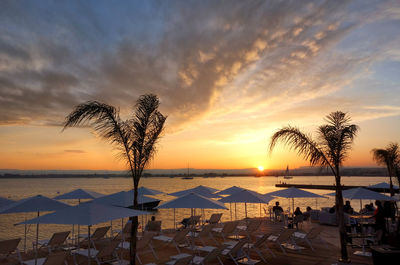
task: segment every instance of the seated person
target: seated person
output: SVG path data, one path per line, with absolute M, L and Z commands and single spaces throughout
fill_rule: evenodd
M 343 207 L 343 212 L 349 214 L 353 214 L 354 212 L 354 211 L 350 204 L 350 201 L 346 201 L 344 206 Z
M 279 205 L 279 201 L 277 201 L 275 205 L 272 209 L 273 212 L 275 216 L 275 218 L 278 218 L 283 211 L 283 208 Z
M 310 206 L 307 206 L 306 208 L 306 212 L 303 213 L 304 219 L 304 220 L 308 220 L 310 218 L 312 209 Z
M 370 204 L 365 204 L 364 209 L 363 207 L 360 211 L 360 214 L 368 214 L 374 211 L 371 211 Z
M 329 213 L 335 213 L 336 211 L 336 205 L 333 206 L 329 209 Z
M 297 208 L 296 206 L 296 211 L 295 209 L 294 213 L 295 216 L 302 215 L 303 214 L 298 206 Z
M 155 216 L 152 216 L 150 221 L 148 221 L 147 225 L 145 227 L 145 231 L 147 231 L 159 233 L 161 232 L 161 221 L 157 221 L 155 220 Z
M 295 224 L 297 229 L 298 229 L 298 223 L 303 221 L 304 217 L 303 218 L 303 213 L 301 211 L 299 207 L 298 206 L 294 212 L 294 216 L 295 216 L 293 220 L 294 224 Z

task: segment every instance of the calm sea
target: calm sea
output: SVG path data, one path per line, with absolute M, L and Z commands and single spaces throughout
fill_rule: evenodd
M 133 185 L 131 179 L 127 178 L 43 178 L 38 179 L 0 179 L 0 196 L 16 200 L 40 194 L 51 198 L 78 188 L 88 189 L 105 194 L 109 194 L 124 190 L 132 189 Z M 209 178 L 195 177 L 194 179 L 186 180 L 179 178 L 142 178 L 139 185 L 169 193 L 202 185 L 208 186 L 221 190 L 234 185 L 256 191 L 262 194 L 276 190 L 275 184 L 280 182 L 304 184 L 334 184 L 334 177 L 295 177 L 287 181 L 280 177 L 222 177 Z M 24 226 L 15 224 L 35 217 L 37 213 L 19 213 L 17 214 L 6 214 L 0 215 L 0 240 L 19 237 L 24 238 Z M 295 199 L 295 205 L 300 207 L 303 212 L 308 205 L 314 208 L 333 206 L 334 200 L 330 197 L 325 199 Z M 365 186 L 389 180 L 384 177 L 342 177 L 343 185 L 356 185 Z M 156 219 L 162 220 L 162 228 L 172 228 L 174 224 L 173 209 L 161 209 L 154 213 Z M 49 238 L 53 232 L 71 230 L 71 225 L 40 225 L 39 239 Z M 249 217 L 260 217 L 260 204 L 247 204 Z M 223 210 L 223 220 L 235 219 L 235 205 L 225 205 L 233 210 Z M 31 248 L 31 242 L 35 239 L 36 225 L 30 225 L 27 236 L 27 246 Z M 289 199 L 278 198 L 267 205 L 261 205 L 267 209 L 278 200 L 285 210 L 289 207 Z M 176 221 L 180 221 L 184 217 L 190 216 L 190 209 L 177 209 L 176 214 Z M 236 216 L 239 220 L 245 216 L 244 204 L 236 204 Z M 121 229 L 121 220 L 116 220 L 112 223 L 113 229 Z M 331 192 L 326 190 L 308 190 L 321 195 Z M 166 195 L 154 196 L 164 201 L 174 198 Z M 352 201 L 354 210 L 359 210 L 359 201 Z M 211 213 L 220 211 L 207 210 L 203 213 L 208 217 Z M 78 202 L 74 200 L 63 201 L 72 205 Z M 87 227 L 81 227 L 81 233 L 87 233 Z

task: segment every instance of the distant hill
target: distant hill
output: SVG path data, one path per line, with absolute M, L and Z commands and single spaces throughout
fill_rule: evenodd
M 206 169 L 182 168 L 180 169 L 153 169 L 145 170 L 144 177 L 169 177 L 174 176 L 178 177 L 187 175 L 188 171 L 191 176 L 283 176 L 285 173 L 285 169 L 273 170 L 265 170 L 262 174 L 256 168 L 236 169 Z M 0 169 L 0 178 L 29 178 L 48 177 L 52 178 L 71 177 L 83 177 L 87 178 L 94 177 L 129 177 L 128 171 L 95 170 L 28 170 L 6 169 Z M 343 167 L 341 172 L 343 176 L 387 176 L 386 168 L 380 167 Z M 332 175 L 329 170 L 317 167 L 302 167 L 294 169 L 290 169 L 290 175 L 295 176 L 330 176 Z

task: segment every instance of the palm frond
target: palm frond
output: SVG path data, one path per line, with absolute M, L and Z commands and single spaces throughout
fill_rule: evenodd
M 271 142 L 269 148 L 271 153 L 278 141 L 280 141 L 287 145 L 292 149 L 296 150 L 298 154 L 302 156 L 309 161 L 311 165 L 329 166 L 329 162 L 326 158 L 325 155 L 316 142 L 313 141 L 311 137 L 301 132 L 298 128 L 288 126 L 276 131 L 271 138 Z

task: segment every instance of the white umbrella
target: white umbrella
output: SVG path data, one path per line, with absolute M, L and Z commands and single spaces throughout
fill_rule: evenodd
M 93 191 L 82 189 L 77 189 L 70 192 L 54 197 L 55 200 L 75 199 L 81 200 L 79 199 L 93 199 L 98 198 L 104 196 L 104 194 L 98 193 Z
M 272 192 L 264 194 L 264 196 L 273 196 L 287 198 L 292 199 L 292 206 L 294 212 L 294 198 L 325 198 L 324 196 L 310 192 L 300 189 L 294 187 L 290 187 L 290 188 L 285 189 Z
M 7 199 L 7 198 L 0 197 L 0 208 L 4 207 L 10 204 L 15 202 L 15 201 Z
M 131 191 L 123 191 L 108 195 L 93 200 L 90 202 L 108 205 L 118 206 L 125 207 L 129 207 L 133 206 L 134 193 L 132 189 Z M 152 198 L 142 195 L 138 194 L 138 204 L 143 204 L 152 202 L 156 203 L 157 202 L 161 202 L 159 201 L 161 200 Z
M 268 203 L 272 198 L 271 196 L 269 199 L 261 194 L 254 191 L 243 189 L 231 195 L 221 199 L 218 201 L 225 203 L 245 203 L 245 214 L 247 219 L 247 203 L 260 203 L 260 216 L 261 214 L 261 203 L 263 203 L 268 204 Z
M 231 195 L 244 189 L 244 188 L 239 187 L 235 186 L 231 186 L 233 187 L 228 188 L 216 193 L 218 195 Z
M 90 227 L 95 224 L 107 222 L 112 220 L 127 217 L 142 215 L 148 214 L 148 212 L 135 210 L 126 208 L 105 205 L 93 203 L 85 203 L 79 205 L 62 209 L 58 211 L 23 222 L 19 223 L 20 224 L 66 224 L 70 224 L 87 225 L 88 229 L 89 243 L 90 241 Z M 90 247 L 88 255 L 89 259 L 89 265 L 90 263 Z
M 77 199 L 79 205 L 81 201 L 81 199 L 93 199 L 101 197 L 106 195 L 103 194 L 88 190 L 84 189 L 76 189 L 72 191 L 58 196 L 54 197 L 55 200 L 60 200 Z M 78 245 L 79 243 L 80 228 L 78 224 Z M 74 226 L 73 224 L 72 231 L 72 236 L 74 239 Z
M 378 183 L 373 185 L 368 186 L 368 188 L 374 188 L 385 189 L 389 190 L 390 188 L 390 184 L 389 184 L 385 182 L 380 182 L 382 183 Z M 399 187 L 395 185 L 393 185 L 393 189 L 399 189 Z
M 347 199 L 359 199 L 360 201 L 360 206 L 362 209 L 362 200 L 366 199 L 367 200 L 376 200 L 389 201 L 396 200 L 395 198 L 387 196 L 377 192 L 369 190 L 364 188 L 359 187 L 357 188 L 350 189 L 344 190 L 342 192 L 342 196 Z M 325 195 L 331 196 L 335 196 L 337 192 L 333 192 Z
M 204 186 L 201 185 L 194 188 L 189 189 L 176 192 L 172 193 L 170 193 L 167 195 L 178 197 L 180 197 L 187 194 L 194 193 L 201 195 L 204 197 L 211 198 L 220 198 L 222 197 L 214 193 L 215 191 L 219 191 L 218 190 Z
M 157 207 L 157 209 L 174 209 L 174 226 L 175 224 L 175 209 L 179 208 L 192 209 L 192 213 L 194 208 L 195 209 L 227 209 L 224 205 L 223 203 L 211 199 L 203 196 L 192 192 L 167 202 Z
M 55 211 L 61 209 L 71 207 L 68 205 L 54 200 L 41 195 L 37 195 L 32 197 L 26 198 L 0 208 L 0 214 L 14 213 L 33 212 L 37 212 L 38 217 L 40 215 L 40 211 Z M 39 225 L 37 223 L 36 232 L 36 248 L 37 248 L 38 239 Z M 26 247 L 26 226 L 25 228 L 24 251 Z M 37 251 L 36 249 L 35 257 L 35 265 L 36 263 Z

